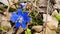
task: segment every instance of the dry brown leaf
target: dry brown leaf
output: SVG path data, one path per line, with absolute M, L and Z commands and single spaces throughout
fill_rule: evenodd
M 58 4 L 60 4 L 60 0 L 56 0 L 54 1 Z
M 9 4 L 7 0 L 0 0 L 0 2 L 8 6 Z
M 51 30 L 52 29 L 56 29 L 58 27 L 58 23 L 59 23 L 57 19 L 55 17 L 51 16 L 48 14 L 49 15 L 43 14 L 43 21 L 46 22 L 46 15 L 47 17 L 47 24 Z M 53 26 L 57 27 L 55 28 L 53 28 Z M 52 28 L 51 28 L 51 27 L 52 27 Z
M 8 6 L 12 5 L 13 4 L 12 0 L 0 0 L 0 2 Z
M 58 21 L 56 18 L 48 14 L 43 14 L 43 20 L 45 24 L 46 22 L 46 34 L 56 34 L 56 32 L 58 25 L 59 22 Z M 46 21 L 46 17 L 47 15 L 47 19 Z
M 15 32 L 14 29 L 12 29 L 5 34 L 13 34 Z
M 36 31 L 37 32 L 43 31 L 42 30 L 42 28 L 44 27 L 40 26 L 33 26 L 32 29 Z
M 52 14 L 52 16 L 54 16 L 58 14 L 57 10 L 54 10 Z
M 46 7 L 47 3 L 47 0 L 37 0 L 37 6 L 42 7 L 40 6 Z
M 1 24 L 3 26 L 7 26 L 11 28 L 11 26 L 10 22 L 4 21 L 2 21 Z
M 60 4 L 55 4 L 53 7 L 57 9 L 60 9 Z
M 17 0 L 0 0 L 0 2 L 8 6 L 10 6 L 14 4 L 15 3 L 17 3 L 19 1 Z M 13 3 L 13 2 L 14 2 L 14 3 Z
M 43 32 L 38 33 L 36 32 L 33 34 L 43 34 Z
M 17 3 L 19 1 L 17 0 L 11 0 L 15 3 Z
M 44 34 L 56 34 L 56 31 L 54 30 L 52 30 L 47 27 L 46 28 L 46 33 Z

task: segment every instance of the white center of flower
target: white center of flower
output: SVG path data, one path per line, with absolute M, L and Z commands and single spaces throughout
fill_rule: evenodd
M 21 24 L 23 20 L 23 17 L 19 17 L 19 20 L 18 20 Z

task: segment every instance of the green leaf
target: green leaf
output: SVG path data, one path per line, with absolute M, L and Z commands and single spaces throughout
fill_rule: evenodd
M 1 26 L 1 29 L 4 30 L 8 31 L 10 28 L 7 26 Z
M 31 34 L 31 30 L 27 28 L 25 32 L 25 34 Z
M 56 19 L 60 21 L 60 14 L 58 14 L 54 17 L 56 17 Z

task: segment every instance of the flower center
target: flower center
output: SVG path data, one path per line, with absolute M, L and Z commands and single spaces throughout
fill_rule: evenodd
M 22 23 L 23 19 L 23 17 L 19 17 L 18 22 Z

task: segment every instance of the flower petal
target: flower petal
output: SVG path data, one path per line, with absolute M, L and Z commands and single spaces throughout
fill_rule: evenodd
M 30 22 L 30 17 L 28 17 L 28 12 L 24 12 L 23 15 L 24 19 L 26 22 Z
M 13 12 L 10 18 L 11 21 L 14 22 L 17 20 L 18 16 L 17 14 Z
M 27 11 L 23 13 L 24 15 L 25 17 L 25 15 L 28 16 L 28 11 Z
M 24 20 L 21 24 L 22 28 L 25 29 L 26 29 L 26 24 Z
M 23 8 L 24 9 L 26 7 L 25 4 L 26 3 L 20 3 L 22 9 Z
M 14 27 L 18 29 L 20 26 L 21 25 L 20 22 L 17 22 Z
M 27 16 L 23 16 L 25 21 L 28 22 L 30 22 L 31 18 Z
M 17 12 L 18 10 L 17 14 L 19 15 L 22 15 L 22 9 L 18 9 Z
M 26 21 L 29 22 L 31 21 L 31 18 L 29 17 L 27 17 Z

